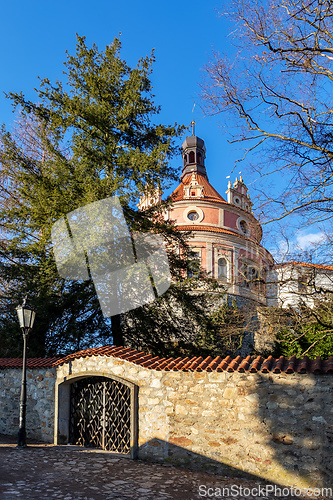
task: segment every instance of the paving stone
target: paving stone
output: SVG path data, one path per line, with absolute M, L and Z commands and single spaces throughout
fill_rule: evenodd
M 258 481 L 216 476 L 174 467 L 167 467 L 138 460 L 134 461 L 96 450 L 88 450 L 63 446 L 52 446 L 34 443 L 23 450 L 19 449 L 12 443 L 0 436 L 0 500 L 112 500 L 198 500 L 202 498 L 199 494 L 199 485 L 203 484 L 209 487 L 226 487 L 235 484 L 252 489 L 258 485 Z M 256 500 L 255 496 L 245 496 L 249 500 Z M 281 500 L 285 500 L 289 497 L 277 497 Z M 238 499 L 234 495 L 230 499 Z M 258 500 L 264 500 L 262 495 Z M 276 498 L 271 495 L 270 500 Z

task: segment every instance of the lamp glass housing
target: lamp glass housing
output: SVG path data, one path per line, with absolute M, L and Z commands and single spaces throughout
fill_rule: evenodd
M 19 306 L 16 308 L 18 316 L 19 322 L 21 328 L 28 331 L 32 329 L 35 317 L 36 311 L 29 305 L 27 300 L 25 298 L 24 301 L 23 305 Z

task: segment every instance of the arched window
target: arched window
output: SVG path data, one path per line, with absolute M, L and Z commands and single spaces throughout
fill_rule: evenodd
M 218 279 L 222 280 L 226 280 L 227 278 L 227 262 L 225 258 L 222 258 L 218 259 Z
M 201 266 L 200 257 L 200 252 L 198 251 L 191 251 L 189 264 L 187 273 L 187 277 L 190 278 L 198 278 L 200 273 L 200 264 Z
M 202 156 L 200 152 L 197 152 L 197 163 L 200 164 L 201 164 Z
M 195 163 L 195 154 L 192 150 L 189 154 L 189 163 Z
M 187 162 L 187 156 L 185 153 L 184 158 L 184 166 L 186 166 Z
M 260 278 L 260 274 L 259 270 L 256 265 L 252 265 L 252 263 L 244 263 L 242 269 L 242 280 L 241 285 L 244 287 L 249 288 L 254 291 L 258 291 L 262 282 Z
M 250 266 L 248 267 L 247 276 L 248 280 L 253 282 L 258 280 L 259 278 L 259 271 L 256 267 L 252 266 Z
M 248 234 L 249 232 L 248 224 L 243 220 L 241 220 L 239 224 L 241 230 L 244 234 Z

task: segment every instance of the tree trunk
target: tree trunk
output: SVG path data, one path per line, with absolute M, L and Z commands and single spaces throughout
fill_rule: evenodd
M 121 324 L 121 315 L 119 314 L 111 317 L 112 331 L 113 341 L 113 345 L 118 346 L 122 346 L 124 345 L 124 341 L 122 333 Z

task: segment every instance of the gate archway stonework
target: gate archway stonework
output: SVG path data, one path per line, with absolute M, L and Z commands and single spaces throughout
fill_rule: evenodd
M 55 391 L 55 429 L 54 440 L 55 444 L 79 444 L 127 454 L 134 458 L 137 451 L 137 387 L 134 383 L 119 377 L 109 372 L 94 370 L 88 370 L 83 373 L 69 374 L 57 380 Z M 73 422 L 73 412 L 79 413 L 81 417 L 80 428 Z M 77 385 L 78 402 L 73 403 L 73 389 Z M 84 402 L 88 403 L 87 396 L 90 392 L 91 397 L 90 408 L 82 408 Z M 101 387 L 101 391 L 95 390 L 92 394 L 88 387 Z M 82 395 L 83 401 L 80 401 L 80 392 L 83 388 L 87 390 Z M 84 433 L 86 424 L 91 427 L 90 431 Z M 118 406 L 117 408 L 111 408 L 113 399 Z M 74 436 L 76 430 L 80 439 Z M 90 412 L 85 416 L 85 412 Z M 121 436 L 123 429 L 125 430 Z
M 163 372 L 148 369 L 130 362 L 107 356 L 92 356 L 74 359 L 57 367 L 57 375 L 55 389 L 55 425 L 54 440 L 55 444 L 67 444 L 69 440 L 70 400 L 70 390 L 73 383 L 79 380 L 90 377 L 105 377 L 112 380 L 117 380 L 130 387 L 133 395 L 132 400 L 131 417 L 132 421 L 131 456 L 137 456 L 140 447 L 142 456 L 142 447 L 154 438 L 162 441 L 167 440 L 169 434 L 168 415 L 167 407 L 173 406 L 165 399 L 166 394 L 162 387 L 161 380 L 163 376 Z M 155 457 L 160 456 L 161 452 L 160 445 L 158 451 L 154 445 L 149 447 Z

